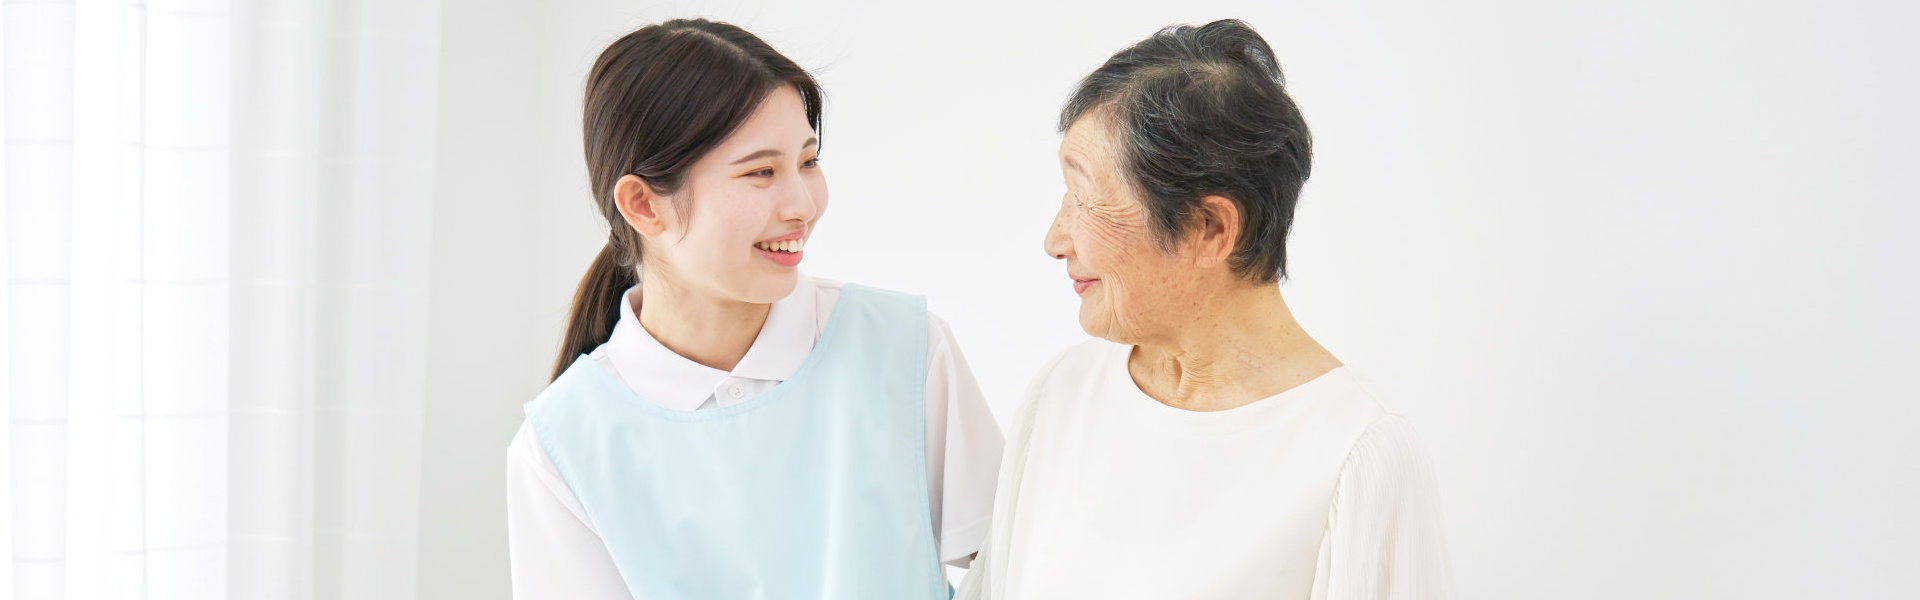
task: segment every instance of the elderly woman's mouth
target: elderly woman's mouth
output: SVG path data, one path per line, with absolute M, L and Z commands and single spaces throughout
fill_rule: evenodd
M 1094 284 L 1100 281 L 1099 279 L 1085 278 L 1070 276 L 1073 282 L 1073 287 L 1077 294 L 1082 294 Z

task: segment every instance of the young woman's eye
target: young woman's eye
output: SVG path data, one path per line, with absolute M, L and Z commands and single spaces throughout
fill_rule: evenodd
M 820 157 L 815 157 L 802 163 L 802 168 L 814 168 L 818 166 L 820 161 Z
M 747 174 L 747 176 L 756 177 L 772 177 L 775 171 L 771 168 L 764 168 L 759 170 L 753 171 Z

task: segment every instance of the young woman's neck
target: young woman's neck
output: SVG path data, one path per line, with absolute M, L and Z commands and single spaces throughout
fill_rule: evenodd
M 671 275 L 658 268 L 642 269 L 640 292 L 628 298 L 645 330 L 663 346 L 679 355 L 702 365 L 731 372 L 752 345 L 768 316 L 770 305 L 719 299 L 678 284 Z

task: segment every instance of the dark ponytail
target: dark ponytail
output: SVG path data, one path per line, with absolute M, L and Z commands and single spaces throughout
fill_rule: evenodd
M 610 240 L 596 256 L 577 287 L 560 355 L 557 359 L 551 378 L 556 379 L 580 354 L 584 354 L 607 340 L 619 318 L 622 298 L 627 290 L 638 283 L 637 270 L 625 264 L 624 250 Z
M 585 156 L 596 205 L 609 224 L 609 238 L 576 289 L 564 338 L 552 372 L 554 380 L 581 355 L 606 342 L 619 318 L 624 292 L 639 282 L 643 238 L 630 228 L 616 205 L 614 187 L 628 173 L 641 177 L 655 194 L 670 195 L 682 186 L 687 169 L 747 120 L 765 97 L 781 86 L 792 86 L 802 98 L 810 126 L 820 131 L 821 93 L 813 77 L 759 38 L 731 24 L 698 19 L 677 19 L 637 29 L 612 43 L 596 60 L 587 78 L 583 115 Z

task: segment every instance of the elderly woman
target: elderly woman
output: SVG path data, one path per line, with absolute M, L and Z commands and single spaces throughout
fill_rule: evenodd
M 1070 599 L 1440 598 L 1450 595 L 1450 578 L 1432 467 L 1405 420 L 1385 410 L 1361 377 L 1302 331 L 1283 299 L 1277 281 L 1285 274 L 1285 243 L 1298 195 L 1309 172 L 1310 138 L 1268 44 L 1243 22 L 1229 20 L 1167 29 L 1115 55 L 1081 83 L 1062 113 L 1060 161 L 1068 191 L 1044 242 L 1047 253 L 1062 260 L 1080 298 L 1079 323 L 1095 338 L 1068 349 L 1037 375 L 1011 427 L 987 549 L 966 584 L 963 597 L 1032 600 Z

